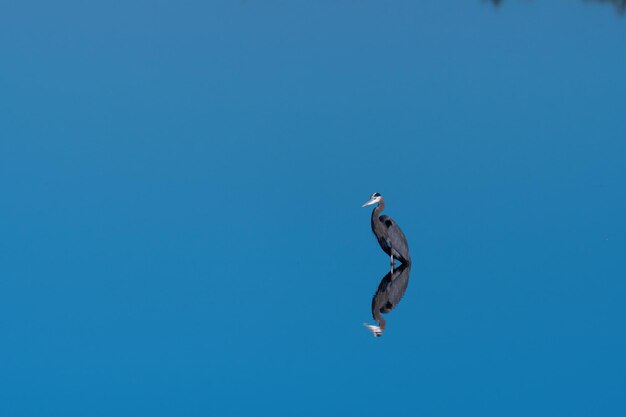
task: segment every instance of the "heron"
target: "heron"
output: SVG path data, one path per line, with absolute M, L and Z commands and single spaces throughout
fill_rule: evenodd
M 408 286 L 409 278 L 411 267 L 410 263 L 403 263 L 394 271 L 390 271 L 384 276 L 380 282 L 376 292 L 372 299 L 372 316 L 379 325 L 372 325 L 364 323 L 365 327 L 372 332 L 375 337 L 380 337 L 385 330 L 386 322 L 382 315 L 388 313 L 395 308 L 402 298 Z
M 364 207 L 378 203 L 372 212 L 371 219 L 371 228 L 383 251 L 390 257 L 391 271 L 392 273 L 395 266 L 395 259 L 397 259 L 403 264 L 411 264 L 411 259 L 409 253 L 407 241 L 405 236 L 395 221 L 390 217 L 386 215 L 380 215 L 385 206 L 385 202 L 381 194 L 377 192 L 372 194 L 369 200 L 361 206 Z

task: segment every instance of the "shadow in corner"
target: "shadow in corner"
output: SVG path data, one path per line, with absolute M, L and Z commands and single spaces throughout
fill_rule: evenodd
M 411 267 L 410 264 L 401 264 L 396 270 L 388 272 L 379 283 L 378 288 L 372 300 L 372 316 L 379 325 L 371 325 L 364 322 L 364 326 L 370 330 L 375 337 L 380 337 L 385 330 L 386 322 L 382 315 L 388 313 L 395 308 L 402 298 L 408 286 L 409 276 Z

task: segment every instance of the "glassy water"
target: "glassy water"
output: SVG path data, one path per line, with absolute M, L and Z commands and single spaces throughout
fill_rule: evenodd
M 0 6 L 1 84 L 0 209 L 1 416 L 240 416 L 263 415 L 343 416 L 418 415 L 444 416 L 625 415 L 626 220 L 625 55 L 626 23 L 621 2 L 500 2 L 499 6 L 477 1 L 451 5 L 443 2 L 248 2 L 147 2 L 92 4 L 73 2 L 8 2 Z M 411 249 L 411 270 L 398 268 L 388 276 L 389 259 L 370 234 L 370 212 L 359 206 L 373 191 L 386 195 L 386 212 L 401 224 Z M 387 311 L 384 336 L 374 339 L 362 326 L 371 316 Z

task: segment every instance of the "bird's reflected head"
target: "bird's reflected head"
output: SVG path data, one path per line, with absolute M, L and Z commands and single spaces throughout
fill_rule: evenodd
M 379 202 L 382 198 L 382 196 L 380 193 L 376 192 L 371 195 L 369 200 L 362 205 L 362 207 L 368 206 Z

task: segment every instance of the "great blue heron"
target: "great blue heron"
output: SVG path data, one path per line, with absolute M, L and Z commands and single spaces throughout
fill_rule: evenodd
M 371 221 L 372 230 L 384 252 L 390 257 L 392 273 L 395 265 L 394 259 L 398 259 L 402 264 L 410 264 L 411 260 L 409 253 L 406 237 L 393 219 L 386 215 L 379 216 L 384 209 L 385 205 L 383 197 L 380 193 L 374 193 L 367 202 L 362 205 L 363 207 L 378 203 L 372 212 Z
M 379 325 L 371 325 L 364 322 L 364 326 L 370 330 L 374 336 L 379 337 L 385 331 L 386 322 L 382 315 L 387 313 L 396 307 L 403 296 L 408 286 L 409 276 L 411 267 L 410 263 L 403 263 L 394 271 L 388 272 L 382 279 L 372 300 L 372 315 Z

